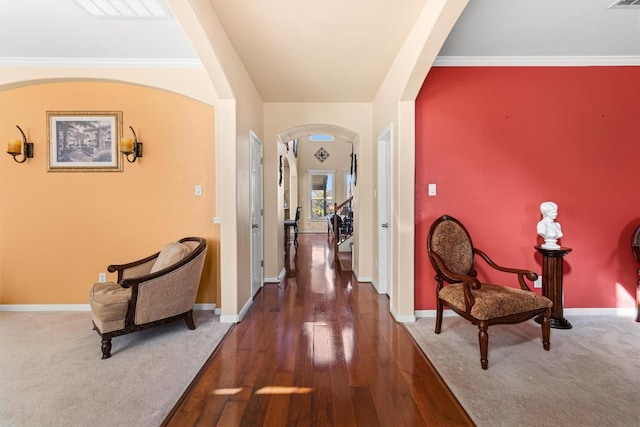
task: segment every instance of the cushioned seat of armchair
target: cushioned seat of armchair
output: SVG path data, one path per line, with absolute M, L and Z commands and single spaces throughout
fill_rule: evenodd
M 547 298 L 541 296 L 529 291 L 505 286 L 483 283 L 480 289 L 470 289 L 475 301 L 469 313 L 474 318 L 480 320 L 487 320 L 499 318 L 517 313 L 527 312 L 552 307 L 552 302 Z M 439 298 L 449 306 L 464 312 L 466 310 L 464 292 L 464 283 L 459 283 L 444 287 L 439 293 Z
M 92 314 L 92 319 L 95 325 L 101 332 L 105 333 L 124 328 L 126 315 L 131 295 L 131 288 L 122 288 L 119 284 L 112 282 L 95 283 L 91 291 L 90 298 L 90 303 Z
M 206 254 L 206 242 L 203 238 L 189 237 L 168 244 L 159 252 L 143 259 L 126 264 L 108 266 L 108 272 L 118 272 L 117 282 L 94 283 L 90 293 L 90 303 L 94 328 L 102 338 L 102 358 L 108 358 L 111 354 L 111 338 L 184 318 L 189 329 L 195 329 L 192 314 Z

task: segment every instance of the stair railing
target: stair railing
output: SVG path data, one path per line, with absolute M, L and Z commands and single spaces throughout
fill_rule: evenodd
M 334 258 L 338 261 L 338 247 L 340 242 L 344 240 L 348 237 L 353 234 L 353 207 L 352 205 L 353 197 L 351 197 L 346 200 L 340 204 L 334 203 L 334 207 L 332 220 L 332 224 L 333 235 L 332 237 L 334 253 Z M 340 212 L 344 212 L 343 215 L 350 220 L 351 233 L 343 239 L 340 235 L 339 227 L 338 222 L 336 219 Z

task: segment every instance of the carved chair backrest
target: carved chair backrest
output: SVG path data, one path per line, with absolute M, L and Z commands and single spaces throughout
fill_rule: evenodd
M 640 226 L 638 226 L 633 235 L 632 240 L 632 251 L 635 258 L 638 263 L 640 263 Z
M 473 270 L 474 261 L 473 246 L 470 236 L 464 226 L 456 219 L 448 215 L 444 215 L 436 220 L 432 225 L 429 232 L 427 240 L 427 248 L 431 262 L 437 273 L 442 274 L 432 257 L 432 253 L 436 253 L 440 257 L 447 268 L 454 273 L 465 275 L 469 275 Z

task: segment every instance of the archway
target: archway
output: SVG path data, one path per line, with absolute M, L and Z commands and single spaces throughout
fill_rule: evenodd
M 358 133 L 340 126 L 329 124 L 308 124 L 294 127 L 278 133 L 278 151 L 284 160 L 283 165 L 289 165 L 289 183 L 279 187 L 278 200 L 283 202 L 284 206 L 290 208 L 281 217 L 288 219 L 297 206 L 301 207 L 300 233 L 328 233 L 328 218 L 333 212 L 334 204 L 341 204 L 356 194 L 354 160 L 357 155 L 359 140 Z M 353 197 L 349 205 L 349 222 L 356 225 L 349 228 L 354 231 L 347 245 L 342 247 L 351 252 L 352 247 L 357 247 L 357 237 L 359 214 L 357 197 Z M 354 261 L 359 257 L 355 251 L 352 255 Z M 286 181 L 286 172 L 282 176 Z M 322 188 L 316 188 L 319 184 Z M 345 212 L 347 208 L 340 211 Z

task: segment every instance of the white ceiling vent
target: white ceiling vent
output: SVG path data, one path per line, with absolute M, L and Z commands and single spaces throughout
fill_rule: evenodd
M 163 0 L 72 0 L 87 13 L 94 18 L 128 19 L 171 19 L 172 16 Z
M 610 6 L 608 7 L 611 8 L 640 8 L 640 0 L 618 0 Z

